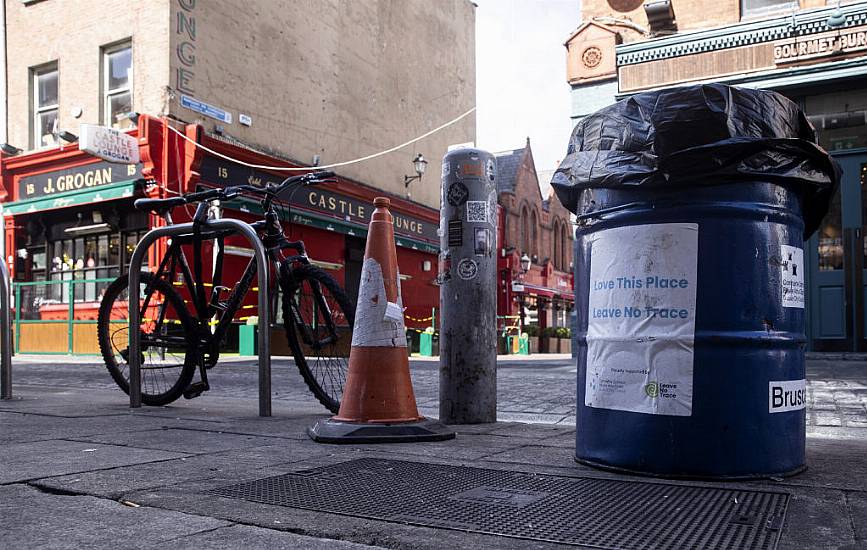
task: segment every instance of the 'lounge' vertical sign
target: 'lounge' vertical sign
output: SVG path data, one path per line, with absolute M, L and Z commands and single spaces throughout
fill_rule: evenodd
M 175 31 L 178 42 L 175 53 L 178 61 L 181 65 L 176 68 L 175 75 L 175 89 L 187 94 L 194 94 L 192 82 L 195 75 L 194 70 L 196 63 L 196 20 L 194 11 L 196 4 L 196 0 L 177 0 L 179 8 L 177 12 Z

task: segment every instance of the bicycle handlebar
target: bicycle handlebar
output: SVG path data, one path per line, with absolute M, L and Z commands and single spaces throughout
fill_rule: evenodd
M 263 187 L 248 185 L 231 186 L 218 189 L 209 189 L 202 191 L 190 193 L 183 196 L 187 203 L 220 200 L 228 200 L 234 198 L 243 192 L 248 192 L 263 195 L 270 199 L 293 185 L 313 185 L 318 183 L 333 182 L 335 174 L 331 171 L 321 171 L 295 176 L 290 176 L 277 185 L 269 184 Z

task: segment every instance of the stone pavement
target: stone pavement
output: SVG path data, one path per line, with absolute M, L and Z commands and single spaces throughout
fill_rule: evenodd
M 554 475 L 569 478 L 648 480 L 598 471 L 573 463 L 575 427 L 562 424 L 500 423 L 457 427 L 459 437 L 452 441 L 417 444 L 330 446 L 313 443 L 303 432 L 325 413 L 311 400 L 283 393 L 274 400 L 274 417 L 258 418 L 255 397 L 215 391 L 193 401 L 180 401 L 168 407 L 129 410 L 127 398 L 109 384 L 84 386 L 72 382 L 68 365 L 34 365 L 16 357 L 14 400 L 0 402 L 0 548 L 135 548 L 169 544 L 176 548 L 440 548 L 558 548 L 557 543 L 403 524 L 213 496 L 204 492 L 231 484 L 368 457 Z M 791 495 L 778 548 L 867 548 L 867 363 L 851 361 L 812 361 L 809 368 L 808 472 L 787 479 L 731 483 L 664 482 L 669 485 L 716 487 L 784 492 Z M 525 377 L 528 394 L 545 393 L 550 400 L 574 393 L 574 373 L 563 372 L 560 365 L 502 365 L 501 380 Z M 435 366 L 414 364 L 413 376 L 424 400 L 436 375 Z M 242 374 L 228 369 L 227 378 L 255 377 L 255 369 Z M 652 541 L 636 541 L 634 547 L 653 547 Z M 513 404 L 532 398 L 511 396 Z

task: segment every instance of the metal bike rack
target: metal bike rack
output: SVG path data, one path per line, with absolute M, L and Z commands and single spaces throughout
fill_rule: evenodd
M 253 247 L 258 277 L 258 310 L 260 322 L 259 339 L 259 416 L 271 416 L 271 365 L 270 342 L 270 306 L 268 288 L 269 268 L 265 249 L 255 230 L 247 223 L 233 219 L 207 220 L 201 224 L 202 229 L 225 230 L 233 230 L 246 237 Z M 141 347 L 139 327 L 140 276 L 142 263 L 151 244 L 159 238 L 193 234 L 194 223 L 185 223 L 152 229 L 147 233 L 136 246 L 130 261 L 129 282 L 130 307 L 129 318 L 130 327 L 137 327 L 129 332 L 129 386 L 130 408 L 141 408 Z
M 0 258 L 0 398 L 7 400 L 12 398 L 12 350 L 10 288 L 10 278 L 8 268 L 4 258 Z M 15 307 L 21 307 L 17 303 Z

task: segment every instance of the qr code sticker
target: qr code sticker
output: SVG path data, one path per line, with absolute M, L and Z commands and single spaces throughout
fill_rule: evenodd
M 488 205 L 487 201 L 467 201 L 467 223 L 486 223 L 488 220 Z

